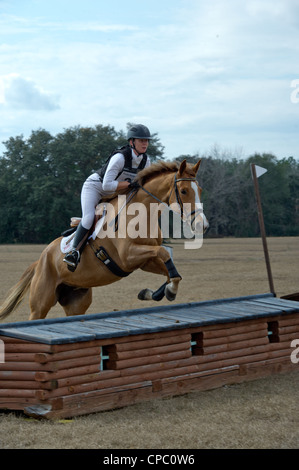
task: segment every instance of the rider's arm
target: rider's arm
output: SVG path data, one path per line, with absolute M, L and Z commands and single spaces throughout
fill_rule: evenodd
M 129 184 L 127 181 L 119 182 L 115 180 L 124 168 L 125 160 L 123 154 L 118 153 L 111 157 L 111 158 L 104 176 L 102 185 L 104 192 L 114 192 L 118 190 L 127 188 Z

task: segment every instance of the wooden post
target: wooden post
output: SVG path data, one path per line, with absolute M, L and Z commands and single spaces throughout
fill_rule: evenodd
M 255 164 L 251 164 L 251 168 L 254 184 L 256 198 L 258 213 L 259 222 L 262 239 L 265 259 L 266 263 L 270 292 L 276 296 L 274 288 L 273 280 L 268 249 L 267 244 L 265 228 L 264 223 L 263 214 L 260 195 L 259 188 L 258 180 L 256 172 Z

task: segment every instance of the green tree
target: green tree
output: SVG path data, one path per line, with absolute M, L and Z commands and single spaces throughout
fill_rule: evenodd
M 49 144 L 52 140 L 52 136 L 43 130 L 33 132 L 26 143 L 21 135 L 16 138 L 10 138 L 6 145 L 7 150 L 0 162 L 1 166 L 0 188 L 1 196 L 1 218 L 2 222 L 0 231 L 1 241 L 29 241 L 36 242 L 40 239 L 38 233 L 45 235 L 47 231 L 47 226 L 45 216 L 45 206 L 47 202 L 47 187 L 49 184 L 49 173 L 47 164 L 47 160 L 49 156 Z M 45 196 L 42 205 L 40 200 L 41 187 Z
M 198 176 L 198 180 L 203 189 L 202 198 L 205 213 L 209 220 L 210 228 L 206 236 L 230 236 L 243 237 L 260 236 L 260 231 L 253 182 L 250 169 L 250 164 L 254 163 L 267 169 L 267 173 L 259 179 L 259 183 L 267 236 L 276 236 L 299 235 L 299 162 L 292 157 L 279 160 L 272 154 L 255 154 L 245 160 L 236 158 L 230 158 L 227 152 L 221 153 L 218 148 L 214 148 L 209 156 L 203 156 Z M 178 160 L 186 159 L 191 163 L 195 163 L 200 156 L 181 155 Z
M 291 211 L 290 206 L 291 197 L 289 185 L 289 181 L 287 175 L 288 169 L 288 165 L 279 163 L 281 162 L 274 156 L 270 154 L 255 154 L 246 161 L 249 166 L 252 162 L 268 170 L 266 171 L 268 172 L 258 179 L 263 210 L 266 232 L 273 236 L 289 235 Z

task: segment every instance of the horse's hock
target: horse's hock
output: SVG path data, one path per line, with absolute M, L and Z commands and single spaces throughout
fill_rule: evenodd
M 263 377 L 280 372 L 286 372 L 298 369 L 297 361 L 292 360 L 294 349 L 291 342 L 299 338 L 299 302 L 276 298 L 270 294 L 108 313 L 30 322 L 9 323 L 0 325 L 0 339 L 4 344 L 5 362 L 0 363 L 0 409 L 22 410 L 29 416 L 51 418 L 71 417 L 121 407 L 150 399 L 179 395 L 187 392 L 204 390 Z

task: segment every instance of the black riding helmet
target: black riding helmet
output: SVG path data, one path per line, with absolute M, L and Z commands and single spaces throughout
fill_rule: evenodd
M 149 129 L 145 126 L 141 124 L 136 124 L 138 125 L 134 125 L 128 130 L 127 135 L 127 140 L 138 138 L 136 139 L 147 139 L 149 140 L 153 138 L 150 133 Z

